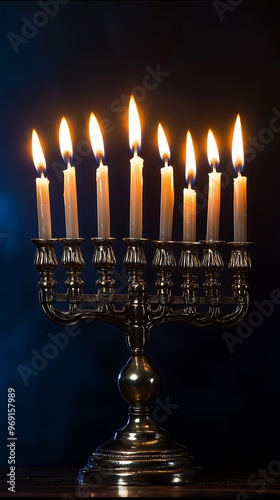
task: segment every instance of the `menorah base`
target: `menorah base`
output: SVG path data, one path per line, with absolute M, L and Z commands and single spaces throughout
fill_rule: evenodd
M 87 465 L 79 470 L 78 483 L 96 487 L 103 485 L 121 485 L 128 486 L 179 485 L 203 482 L 204 478 L 203 470 L 195 464 L 194 458 L 187 452 L 185 448 L 172 441 L 165 430 L 158 428 L 157 430 L 144 432 L 133 433 L 124 429 L 117 432 L 114 439 L 101 446 L 89 457 Z

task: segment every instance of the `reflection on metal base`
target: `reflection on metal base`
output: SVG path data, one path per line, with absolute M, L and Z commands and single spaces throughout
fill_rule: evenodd
M 112 485 L 139 486 L 150 485 L 179 485 L 203 482 L 204 478 L 203 470 L 195 464 L 194 458 L 182 447 L 170 440 L 167 432 L 159 428 L 158 431 L 153 432 L 142 435 L 143 443 L 143 450 L 139 449 L 135 451 L 132 440 L 133 436 L 127 432 L 119 431 L 116 435 L 115 439 L 98 448 L 94 454 L 88 458 L 87 466 L 80 469 L 78 479 L 79 483 L 91 486 Z M 127 440 L 131 440 L 131 449 L 127 448 L 124 444 Z M 170 448 L 161 449 L 163 444 L 170 443 Z M 151 451 L 143 451 L 149 447 Z M 138 435 L 136 439 L 141 439 Z
M 152 404 L 160 392 L 161 384 L 161 378 L 158 371 L 151 361 L 144 355 L 131 356 L 119 376 L 119 388 L 122 395 L 130 404 L 128 422 L 123 428 L 117 431 L 113 439 L 99 447 L 88 460 L 87 466 L 81 469 L 79 473 L 79 483 L 88 484 L 151 485 L 167 485 L 203 482 L 203 471 L 195 465 L 193 457 L 189 455 L 185 448 L 171 440 L 167 431 L 160 427 L 156 422 L 153 416 L 153 409 Z

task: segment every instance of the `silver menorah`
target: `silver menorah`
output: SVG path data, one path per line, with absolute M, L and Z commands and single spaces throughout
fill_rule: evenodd
M 199 241 L 195 242 L 153 241 L 154 249 L 153 268 L 155 272 L 156 295 L 149 295 L 147 283 L 144 278 L 144 269 L 147 263 L 144 250 L 146 238 L 124 238 L 127 248 L 123 261 L 128 273 L 127 294 L 115 294 L 113 273 L 116 263 L 113 247 L 114 238 L 93 238 L 93 265 L 97 269 L 96 294 L 83 294 L 82 270 L 85 264 L 81 246 L 83 238 L 59 238 L 41 239 L 32 239 L 37 248 L 34 264 L 40 275 L 39 288 L 39 300 L 45 314 L 55 323 L 66 326 L 87 319 L 96 319 L 111 323 L 123 330 L 130 353 L 130 357 L 118 377 L 119 390 L 129 405 L 129 416 L 126 425 L 115 433 L 113 439 L 98 447 L 88 459 L 87 465 L 79 470 L 78 479 L 80 486 L 97 483 L 121 485 L 171 485 L 204 482 L 204 473 L 184 446 L 178 444 L 169 437 L 169 433 L 157 424 L 153 417 L 153 403 L 161 392 L 161 375 L 145 353 L 147 340 L 152 331 L 160 324 L 176 321 L 184 321 L 192 325 L 226 327 L 234 325 L 244 317 L 248 309 L 249 299 L 247 275 L 251 268 L 250 242 Z M 62 262 L 67 275 L 65 293 L 57 293 L 54 275 L 58 262 L 54 247 L 56 243 L 63 245 Z M 228 267 L 232 273 L 232 296 L 223 296 L 221 291 L 224 262 L 221 249 L 226 245 L 230 247 Z M 173 295 L 172 273 L 178 265 L 181 275 L 181 295 Z M 174 253 L 174 245 L 179 245 L 181 254 L 177 265 Z M 59 309 L 59 302 L 69 303 L 67 311 Z

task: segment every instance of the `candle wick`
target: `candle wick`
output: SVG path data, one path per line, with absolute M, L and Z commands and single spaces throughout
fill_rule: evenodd
M 134 155 L 135 158 L 138 154 L 138 152 L 139 144 L 136 140 L 133 145 Z
M 239 177 L 243 176 L 241 174 L 241 170 L 242 166 L 241 162 L 237 162 L 235 166 L 235 169 L 236 167 L 238 177 Z
M 38 167 L 38 171 L 40 174 L 42 179 L 43 176 L 44 178 L 44 167 L 41 163 Z
M 212 166 L 213 172 L 216 172 L 217 162 L 216 160 L 212 160 L 211 164 Z
M 99 163 L 99 165 L 103 165 L 103 153 L 100 149 L 100 151 L 97 151 L 95 154 L 96 158 Z
M 169 158 L 168 154 L 164 153 L 166 154 L 163 154 L 162 158 L 164 162 L 164 167 L 167 167 L 168 166 L 168 162 Z
M 65 162 L 67 166 L 67 168 L 71 168 L 71 154 L 70 156 L 69 152 L 65 152 L 65 157 L 64 155 Z
M 238 177 L 242 177 L 241 175 L 241 171 L 243 166 L 243 162 L 238 158 L 235 160 L 234 167 L 237 173 Z
M 194 180 L 194 176 L 193 172 L 190 172 L 187 179 L 188 185 L 188 189 L 191 189 L 193 178 Z
M 70 164 L 71 158 L 71 156 L 69 152 L 67 151 L 65 151 L 64 156 L 63 158 L 68 168 L 72 167 L 71 166 L 71 162 Z
M 99 165 L 102 166 L 103 164 L 103 156 L 101 152 L 98 152 L 96 156 L 97 156 L 97 160 L 99 161 Z

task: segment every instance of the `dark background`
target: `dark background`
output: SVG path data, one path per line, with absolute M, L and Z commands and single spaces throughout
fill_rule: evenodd
M 0 346 L 1 466 L 7 466 L 7 387 L 16 390 L 16 465 L 55 464 L 74 464 L 80 468 L 97 446 L 112 438 L 116 430 L 127 422 L 127 407 L 118 390 L 117 378 L 129 355 L 122 332 L 117 328 L 101 322 L 81 323 L 71 330 L 72 337 L 45 316 L 38 302 L 38 276 L 33 264 L 35 248 L 31 240 L 38 236 L 35 188 L 36 173 L 31 154 L 31 132 L 35 127 L 42 142 L 50 184 L 53 237 L 65 236 L 62 173 L 63 164 L 59 149 L 58 130 L 61 117 L 66 115 L 71 131 L 77 176 L 80 234 L 85 239 L 83 250 L 86 264 L 83 274 L 86 293 L 95 293 L 96 272 L 91 263 L 93 248 L 90 238 L 97 235 L 95 176 L 97 164 L 89 145 L 88 122 L 90 113 L 94 112 L 102 124 L 106 158 L 110 176 L 111 232 L 116 239 L 114 247 L 117 259 L 115 274 L 117 292 L 125 293 L 127 275 L 122 263 L 126 248 L 122 239 L 129 233 L 129 161 L 131 157 L 127 128 L 127 105 L 130 94 L 134 93 L 141 118 L 142 140 L 141 155 L 144 159 L 144 237 L 157 240 L 159 228 L 160 172 L 162 164 L 157 148 L 157 125 L 160 120 L 168 136 L 175 179 L 174 241 L 182 239 L 182 191 L 184 186 L 185 132 L 191 130 L 196 152 L 197 174 L 194 186 L 198 193 L 197 238 L 205 239 L 208 176 L 209 170 L 206 153 L 207 129 L 212 128 L 219 146 L 223 182 L 221 216 L 221 240 L 233 240 L 232 205 L 234 171 L 231 164 L 231 139 L 237 112 L 241 116 L 245 153 L 244 175 L 248 177 L 248 240 L 256 242 L 251 252 L 253 267 L 250 277 L 251 304 L 246 320 L 239 325 L 226 330 L 210 327 L 196 328 L 180 322 L 159 327 L 148 341 L 148 353 L 162 374 L 163 389 L 157 404 L 160 423 L 173 439 L 186 447 L 205 470 L 215 465 L 244 466 L 253 471 L 278 459 L 280 452 L 279 399 L 280 395 L 279 270 L 280 93 L 279 2 L 236 1 L 108 2 L 9 2 L 0 2 L 1 47 L 0 172 L 1 331 Z M 69 342 L 52 358 L 35 365 L 34 357 L 42 354 L 62 332 Z M 151 264 L 154 248 L 148 241 L 146 279 L 153 294 L 155 278 Z M 59 265 L 56 275 L 59 291 L 64 291 L 64 272 Z M 175 271 L 175 290 L 179 290 L 180 274 Z M 226 340 L 229 333 L 235 337 L 230 347 Z M 152 71 L 157 72 L 157 80 L 146 75 Z M 48 5 L 49 13 L 41 17 Z

